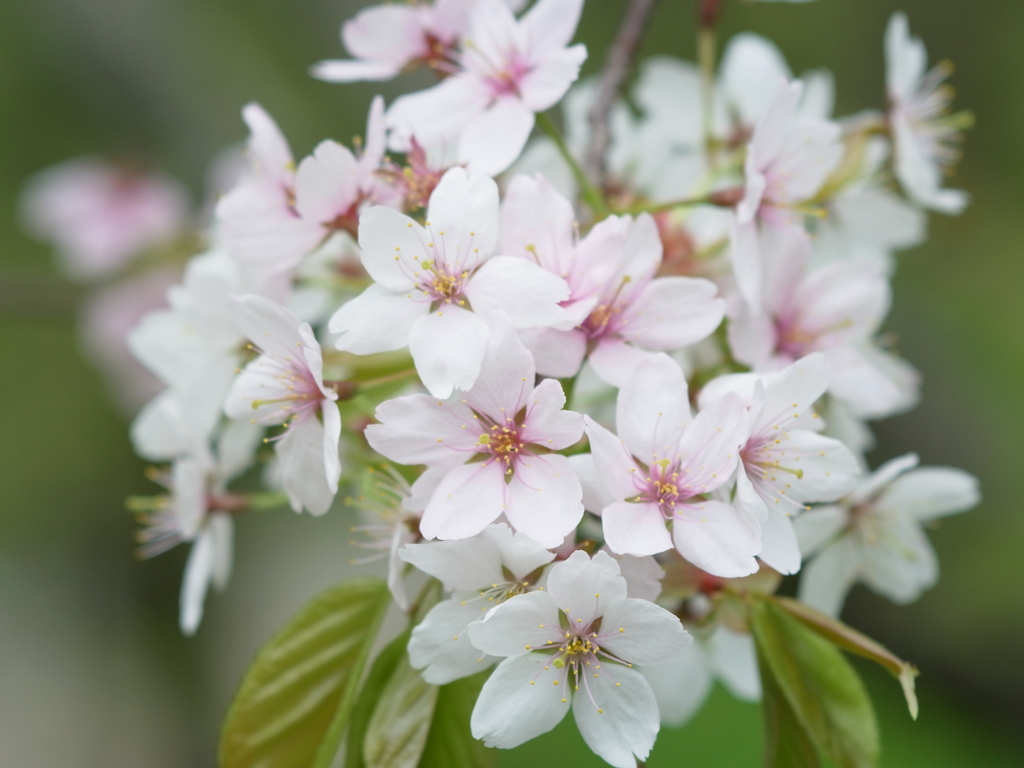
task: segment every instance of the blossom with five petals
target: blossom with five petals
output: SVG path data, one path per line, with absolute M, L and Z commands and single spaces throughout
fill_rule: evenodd
M 469 390 L 477 379 L 490 333 L 486 319 L 498 311 L 507 312 L 519 329 L 564 323 L 566 313 L 558 304 L 570 297 L 565 280 L 521 259 L 495 255 L 498 233 L 498 187 L 491 178 L 455 167 L 446 173 L 431 196 L 425 226 L 402 214 L 385 207 L 373 207 L 360 216 L 359 235 L 363 265 L 376 282 L 363 293 L 340 308 L 330 321 L 330 331 L 341 334 L 336 343 L 339 349 L 361 355 L 409 347 L 422 382 L 435 397 L 447 398 L 454 389 Z
M 895 603 L 905 604 L 913 601 L 938 581 L 937 558 L 922 528 L 925 524 L 946 516 L 970 510 L 980 502 L 977 480 L 965 471 L 947 467 L 919 467 L 917 454 L 907 454 L 882 465 L 839 504 L 819 507 L 797 518 L 795 525 L 803 555 L 814 559 L 802 570 L 799 593 L 801 600 L 831 615 L 838 615 L 849 590 L 858 580 Z
M 943 82 L 952 72 L 952 64 L 943 61 L 926 73 L 927 55 L 923 42 L 919 38 L 911 37 L 906 14 L 898 12 L 891 17 L 885 34 L 886 80 L 890 107 L 888 117 L 894 144 L 896 175 L 909 197 L 921 206 L 949 214 L 960 214 L 969 201 L 965 191 L 941 188 L 943 171 L 959 160 L 959 145 L 962 129 L 970 125 L 969 113 L 948 114 L 954 90 Z
M 261 425 L 282 425 L 286 430 L 276 439 L 276 452 L 281 464 L 283 486 L 293 509 L 298 512 L 304 508 L 316 516 L 327 512 L 337 491 L 341 468 L 338 452 L 342 421 L 336 404 L 337 392 L 324 385 L 322 353 L 309 325 L 301 322 L 287 309 L 259 296 L 248 295 L 236 299 L 235 315 L 238 325 L 260 354 L 235 379 L 224 405 L 225 414 L 234 419 L 247 419 Z
M 447 143 L 457 145 L 457 161 L 468 165 L 471 169 L 493 175 L 505 170 L 520 155 L 534 126 L 535 113 L 545 111 L 560 101 L 576 77 L 587 52 L 582 44 L 567 47 L 575 31 L 584 0 L 540 0 L 518 21 L 502 0 L 477 0 L 471 11 L 456 72 L 431 89 L 399 97 L 387 113 L 387 126 L 392 129 L 390 140 L 393 149 L 406 152 L 413 136 L 426 145 Z
M 375 414 L 381 423 L 368 426 L 365 435 L 371 446 L 386 457 L 404 464 L 427 464 L 428 470 L 414 486 L 414 493 L 425 484 L 433 488 L 419 527 L 425 538 L 458 539 L 474 536 L 503 514 L 514 529 L 522 531 L 546 547 L 558 546 L 583 516 L 582 489 L 567 457 L 552 452 L 566 448 L 582 438 L 583 422 L 580 414 L 564 410 L 565 396 L 558 380 L 546 379 L 536 386 L 534 362 L 507 319 L 498 315 L 490 335 L 479 378 L 471 390 L 442 401 L 428 395 L 405 396 L 381 403 Z
M 566 560 L 551 567 L 545 590 L 517 596 L 489 611 L 483 620 L 468 627 L 472 643 L 484 653 L 505 658 L 484 685 L 471 717 L 472 734 L 490 747 L 511 748 L 554 728 L 572 708 L 578 728 L 590 749 L 616 768 L 635 768 L 636 759 L 646 760 L 659 728 L 658 707 L 648 682 L 633 665 L 657 665 L 681 655 L 693 641 L 676 616 L 649 601 L 627 597 L 627 585 L 614 558 L 600 551 L 592 558 L 578 550 Z
M 706 496 L 730 481 L 749 431 L 749 412 L 735 392 L 726 395 L 692 417 L 685 382 L 680 366 L 663 354 L 639 366 L 618 394 L 616 421 L 618 437 L 588 417 L 586 426 L 601 487 L 588 489 L 589 498 L 598 499 L 607 546 L 615 552 L 647 556 L 676 547 L 682 556 L 708 573 L 724 577 L 744 576 L 756 571 L 761 544 L 758 521 L 746 517 L 730 504 Z
M 513 533 L 506 524 L 499 523 L 487 527 L 479 534 L 468 539 L 410 544 L 399 550 L 400 557 L 420 570 L 440 580 L 451 597 L 435 606 L 413 631 L 408 648 L 412 666 L 423 671 L 424 679 L 429 683 L 442 685 L 475 673 L 495 663 L 499 659 L 482 653 L 471 644 L 467 628 L 470 624 L 483 618 L 483 613 L 513 597 L 536 589 L 544 567 L 554 560 L 555 555 L 522 532 Z
M 524 339 L 534 352 L 539 372 L 558 377 L 575 376 L 587 354 L 599 377 L 610 383 L 621 386 L 635 366 L 658 351 L 675 350 L 704 339 L 718 327 L 724 313 L 724 303 L 717 295 L 717 287 L 708 280 L 686 277 L 655 277 L 662 260 L 662 245 L 654 219 L 645 213 L 635 220 L 613 217 L 598 223 L 584 239 L 578 239 L 571 205 L 542 177 L 517 176 L 511 183 L 502 210 L 501 252 L 536 263 L 567 281 L 571 295 L 563 304 L 569 321 L 563 325 L 524 333 Z
M 816 433 L 823 426 L 812 406 L 825 393 L 827 386 L 826 360 L 821 353 L 813 353 L 775 374 L 735 374 L 716 378 L 701 390 L 699 401 L 702 408 L 733 391 L 753 409 L 750 434 L 741 450 L 737 471 L 735 503 L 740 510 L 761 522 L 763 548 L 758 557 L 784 575 L 800 569 L 800 551 L 791 519 L 804 510 L 807 502 L 827 502 L 836 500 L 852 490 L 859 472 L 857 460 L 845 446 L 837 440 Z

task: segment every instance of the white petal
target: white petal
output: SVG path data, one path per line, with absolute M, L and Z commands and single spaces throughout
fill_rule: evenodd
M 917 599 L 922 592 L 934 586 L 938 580 L 938 565 L 935 553 L 929 541 L 917 523 L 903 516 L 896 516 L 886 521 L 883 537 L 880 541 L 862 542 L 860 549 L 863 558 L 859 568 L 859 576 L 870 588 L 898 604 L 907 604 Z
M 575 444 L 583 437 L 584 429 L 583 417 L 579 413 L 563 410 L 565 403 L 565 395 L 560 383 L 554 379 L 544 379 L 532 392 L 526 404 L 527 410 L 520 433 L 521 439 L 528 443 L 533 443 L 553 451 L 563 450 Z
M 466 126 L 459 143 L 459 161 L 466 164 L 471 170 L 489 175 L 496 175 L 507 169 L 520 155 L 534 126 L 534 114 L 519 97 L 509 96 L 498 99 Z
M 678 454 L 682 459 L 680 480 L 695 495 L 719 488 L 729 480 L 740 458 L 740 450 L 747 440 L 749 418 L 746 409 L 735 395 L 730 394 L 697 414 L 692 423 L 685 431 L 678 447 Z
M 440 580 L 447 591 L 481 589 L 506 580 L 502 570 L 502 561 L 498 549 L 489 538 L 482 535 L 456 541 L 437 541 L 407 545 L 398 552 L 400 558 L 422 571 Z
M 580 481 L 583 493 L 583 502 L 585 510 L 600 516 L 604 508 L 616 502 L 615 498 L 609 494 L 601 477 L 591 454 L 577 454 L 569 457 L 570 464 Z
M 461 539 L 476 535 L 501 515 L 507 502 L 507 491 L 502 464 L 495 462 L 488 465 L 475 462 L 452 469 L 440 484 L 423 514 L 420 528 L 425 538 Z
M 498 312 L 506 312 L 517 328 L 559 325 L 565 318 L 565 312 L 558 304 L 570 298 L 569 285 L 561 278 L 524 259 L 502 256 L 498 256 L 489 260 L 467 281 L 465 293 L 475 311 L 485 317 Z
M 858 562 L 855 546 L 850 537 L 844 536 L 823 550 L 808 564 L 803 565 L 798 594 L 801 601 L 831 616 L 838 616 L 846 596 L 856 577 Z
M 215 548 L 211 534 L 208 529 L 194 542 L 186 563 L 180 596 L 180 628 L 185 635 L 192 636 L 201 622 L 205 597 L 213 576 Z
M 619 554 L 629 554 L 640 556 L 652 555 L 672 548 L 672 539 L 666 527 L 664 518 L 656 504 L 619 501 L 605 507 L 602 513 L 602 522 L 605 539 L 609 548 Z
M 499 203 L 497 184 L 490 178 L 482 173 L 467 172 L 463 167 L 455 167 L 446 172 L 431 195 L 427 215 L 431 236 L 449 266 L 460 263 L 468 269 L 492 255 L 496 246 L 498 237 Z
M 346 83 L 369 81 L 384 81 L 392 79 L 400 73 L 401 69 L 396 65 L 384 62 L 376 62 L 357 60 L 325 60 L 317 63 L 311 68 L 310 73 L 313 77 L 327 82 Z
M 539 112 L 547 110 L 562 100 L 571 85 L 578 77 L 580 69 L 587 56 L 586 47 L 581 43 L 568 48 L 556 51 L 546 57 L 535 67 L 524 76 L 521 85 L 522 101 L 531 112 Z M 577 0 L 568 0 L 579 4 Z
M 641 364 L 653 359 L 656 353 L 640 349 L 614 337 L 604 337 L 590 353 L 589 360 L 594 371 L 602 381 L 617 387 L 623 387 Z
M 368 425 L 365 435 L 371 447 L 379 453 L 394 461 L 407 465 L 426 464 L 430 466 L 451 468 L 462 463 L 474 452 L 480 429 L 474 426 L 473 412 L 463 403 L 454 397 L 446 402 L 427 395 L 410 395 L 386 401 L 377 406 L 375 417 L 381 423 Z
M 504 512 L 511 525 L 516 529 L 525 533 L 546 547 L 557 547 L 576 526 L 583 516 L 582 489 L 567 457 L 556 454 L 524 457 L 516 465 L 514 473 L 507 486 L 508 495 Z
M 711 574 L 727 578 L 744 576 L 758 571 L 758 566 L 755 557 L 761 550 L 760 536 L 731 504 L 710 500 L 698 503 L 691 509 L 679 510 L 673 524 L 673 538 L 677 549 L 688 561 Z
M 620 555 L 616 557 L 619 564 L 621 575 L 627 580 L 627 597 L 655 602 L 662 591 L 661 581 L 666 574 L 653 556 L 639 557 L 628 555 Z
M 849 521 L 848 511 L 843 507 L 836 505 L 816 507 L 796 517 L 793 523 L 801 552 L 804 557 L 809 557 L 828 544 L 845 528 Z
M 713 679 L 705 652 L 701 643 L 696 643 L 674 660 L 665 664 L 643 668 L 639 670 L 647 680 L 656 698 L 662 723 L 676 727 L 683 725 L 698 712 L 711 690 Z
M 875 503 L 876 509 L 905 514 L 920 522 L 966 511 L 976 506 L 980 500 L 977 478 L 962 470 L 945 467 L 923 467 L 910 471 L 894 480 L 879 496 Z
M 617 401 L 616 426 L 620 436 L 635 457 L 649 465 L 658 459 L 673 457 L 683 432 L 692 420 L 687 393 L 687 385 L 680 365 L 666 355 L 660 354 L 639 365 L 620 391 Z
M 428 246 L 430 238 L 420 225 L 407 216 L 385 206 L 373 206 L 362 212 L 359 219 L 358 239 L 361 250 L 360 256 L 363 266 L 374 280 L 386 287 L 406 294 L 414 290 L 415 276 L 421 269 L 420 264 L 433 258 L 433 251 Z
M 603 616 L 599 646 L 626 662 L 639 665 L 655 665 L 668 662 L 684 652 L 694 640 L 683 627 L 678 617 L 663 608 L 645 600 L 627 598 L 609 605 Z
M 574 694 L 573 711 L 580 732 L 587 744 L 597 755 L 616 768 L 635 768 L 637 760 L 646 760 L 657 736 L 659 728 L 659 716 L 657 702 L 646 679 L 636 670 L 614 664 L 603 664 L 601 673 L 589 673 L 586 682 L 594 701 L 582 689 Z
M 472 388 L 464 395 L 464 401 L 478 413 L 488 416 L 498 424 L 505 424 L 507 419 L 513 418 L 526 403 L 535 379 L 535 369 L 532 357 L 520 340 L 508 317 L 502 312 L 490 318 L 490 331 L 479 374 Z
M 335 345 L 338 349 L 361 355 L 397 350 L 408 346 L 413 323 L 429 312 L 429 304 L 406 292 L 397 292 L 374 282 L 361 294 L 343 304 L 330 319 L 329 328 L 332 333 L 341 333 Z
M 473 313 L 452 305 L 446 305 L 414 322 L 410 336 L 409 349 L 423 384 L 434 396 L 442 399 L 449 397 L 454 389 L 470 390 L 479 374 L 489 335 L 488 325 Z
M 608 494 L 617 500 L 632 498 L 638 493 L 633 479 L 635 474 L 641 471 L 637 466 L 623 440 L 618 437 L 589 417 L 585 417 L 586 432 L 591 442 L 592 455 L 599 475 L 606 487 Z
M 212 541 L 213 547 L 212 582 L 219 591 L 224 591 L 229 581 L 233 565 L 233 521 L 230 515 L 222 513 L 211 514 L 208 524 L 208 533 Z
M 547 592 L 535 591 L 513 597 L 489 610 L 483 618 L 470 626 L 468 632 L 473 645 L 480 650 L 495 656 L 516 656 L 558 644 L 563 637 L 563 631 L 559 622 L 559 610 L 554 598 Z
M 792 518 L 775 508 L 770 508 L 766 519 L 761 522 L 762 550 L 759 555 L 760 559 L 782 574 L 794 574 L 801 568 L 801 552 Z
M 755 646 L 751 635 L 732 631 L 720 625 L 706 644 L 707 655 L 717 674 L 733 695 L 745 701 L 758 701 L 761 696 L 761 686 Z
M 500 664 L 484 685 L 478 698 L 471 717 L 471 730 L 474 738 L 481 739 L 489 747 L 512 748 L 553 729 L 565 716 L 569 709 L 570 696 L 564 683 L 558 686 L 552 684 L 558 670 L 553 667 L 545 669 L 550 659 L 549 654 L 529 653 L 524 655 L 508 658 Z
M 623 314 L 621 336 L 641 347 L 653 350 L 676 350 L 706 338 L 718 327 L 724 315 L 725 304 L 718 296 L 717 286 L 709 280 L 685 277 L 663 277 L 651 281 L 640 293 Z
M 414 668 L 423 670 L 423 677 L 428 683 L 442 685 L 483 670 L 495 662 L 496 658 L 483 653 L 471 644 L 467 628 L 473 622 L 480 620 L 483 615 L 478 594 L 463 592 L 434 606 L 420 624 L 414 628 L 408 647 L 410 662 Z M 483 600 L 484 605 L 489 607 L 490 603 Z
M 535 56 L 540 56 L 567 46 L 571 41 L 578 25 L 584 0 L 539 0 L 521 19 L 519 23 L 525 35 L 530 52 Z
M 513 533 L 505 523 L 486 527 L 481 536 L 494 544 L 500 554 L 500 562 L 515 577 L 521 580 L 554 559 L 554 554 L 524 533 L 520 532 Z
M 599 551 L 591 559 L 585 552 L 578 550 L 566 560 L 556 563 L 550 570 L 547 586 L 548 593 L 556 600 L 558 607 L 566 612 L 571 622 L 584 627 L 596 618 L 604 614 L 608 606 L 626 598 L 627 589 L 626 581 L 620 574 L 618 563 L 605 552 Z
M 296 209 L 304 219 L 327 225 L 341 215 L 348 214 L 358 200 L 360 189 L 359 163 L 349 149 L 333 141 L 327 140 L 320 143 L 312 154 L 300 163 L 296 176 Z
M 325 448 L 331 436 L 320 421 L 311 417 L 288 428 L 285 435 L 276 444 L 276 453 L 279 460 L 282 483 L 294 511 L 299 512 L 305 509 L 315 515 L 322 515 L 328 511 L 336 494 L 338 474 L 328 475 L 328 468 L 325 464 Z M 330 408 L 338 409 L 331 403 Z

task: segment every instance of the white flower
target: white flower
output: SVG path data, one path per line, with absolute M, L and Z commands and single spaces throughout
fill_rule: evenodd
M 800 82 L 777 84 L 773 100 L 755 126 L 747 151 L 744 169 L 745 193 L 736 210 L 736 226 L 731 237 L 733 267 L 739 291 L 756 314 L 761 308 L 763 245 L 761 241 L 771 230 L 803 228 L 799 205 L 813 197 L 843 155 L 839 126 L 827 120 L 802 117 L 798 112 L 803 86 Z
M 439 686 L 478 672 L 496 662 L 498 658 L 483 654 L 471 644 L 467 629 L 470 624 L 483 618 L 483 613 L 514 596 L 536 589 L 542 568 L 554 559 L 554 554 L 521 532 L 513 534 L 506 524 L 489 525 L 477 536 L 468 539 L 407 545 L 398 552 L 402 559 L 441 581 L 452 597 L 435 606 L 414 630 L 408 648 L 412 666 L 423 671 L 424 680 Z
M 454 389 L 469 390 L 478 376 L 490 333 L 486 320 L 497 311 L 507 312 L 518 329 L 564 323 L 565 313 L 558 303 L 570 297 L 565 280 L 521 259 L 494 255 L 498 237 L 498 190 L 492 179 L 455 167 L 446 173 L 430 198 L 426 227 L 389 208 L 373 207 L 360 216 L 359 235 L 363 265 L 376 282 L 361 295 L 342 306 L 330 321 L 330 331 L 341 334 L 336 347 L 361 355 L 409 347 L 421 380 L 434 397 L 447 398 Z
M 566 398 L 558 381 L 548 378 L 534 388 L 535 371 L 532 358 L 505 317 L 497 317 L 489 339 L 479 378 L 471 390 L 442 402 L 428 395 L 410 395 L 380 404 L 375 415 L 381 423 L 368 426 L 365 436 L 374 450 L 402 464 L 426 464 L 429 468 L 412 490 L 432 489 L 419 527 L 425 538 L 459 539 L 474 536 L 503 514 L 515 529 L 523 531 L 545 546 L 558 546 L 583 516 L 581 486 L 567 458 L 554 452 L 568 447 L 582 438 L 583 422 L 579 414 L 562 410 Z
M 600 551 L 592 558 L 578 550 L 567 560 L 552 566 L 545 590 L 517 596 L 491 610 L 483 620 L 469 627 L 471 642 L 483 652 L 505 658 L 484 685 L 471 717 L 472 734 L 492 747 L 511 748 L 554 728 L 572 707 L 581 735 L 593 751 L 616 768 L 635 768 L 636 759 L 646 759 L 658 733 L 658 707 L 649 685 L 633 665 L 652 665 L 669 661 L 683 652 L 692 640 L 675 616 L 651 602 L 626 597 L 627 586 L 614 559 Z
M 909 603 L 937 582 L 938 568 L 935 554 L 921 526 L 941 517 L 970 510 L 980 502 L 977 479 L 962 470 L 943 467 L 917 467 L 918 456 L 908 454 L 887 463 L 863 481 L 853 493 L 839 504 L 815 509 L 797 518 L 795 524 L 804 556 L 814 558 L 802 571 L 799 599 L 829 614 L 838 615 L 850 586 L 859 581 L 896 603 Z
M 153 474 L 153 479 L 170 490 L 170 496 L 130 501 L 142 503 L 139 518 L 144 527 L 138 534 L 140 556 L 146 558 L 162 553 L 182 542 L 193 542 L 186 565 L 180 595 L 180 627 L 186 635 L 193 635 L 201 622 L 205 597 L 211 583 L 220 591 L 226 587 L 232 568 L 233 514 L 244 508 L 244 500 L 224 492 L 228 483 L 251 465 L 261 430 L 245 422 L 228 425 L 219 436 L 215 458 L 204 443 L 194 440 L 191 452 L 182 452 L 174 461 L 169 472 Z
M 457 71 L 433 88 L 398 98 L 387 112 L 387 126 L 392 129 L 391 144 L 396 151 L 408 151 L 413 135 L 423 144 L 448 143 L 458 146 L 457 161 L 489 176 L 503 171 L 519 156 L 534 126 L 535 113 L 545 111 L 561 100 L 575 78 L 587 54 L 584 45 L 567 47 L 575 31 L 583 0 L 539 0 L 519 21 L 501 0 L 477 0 L 470 14 L 468 31 L 464 37 Z
M 825 392 L 827 385 L 826 361 L 821 353 L 813 353 L 772 375 L 741 374 L 719 377 L 705 386 L 700 395 L 701 409 L 731 392 L 739 394 L 744 402 L 753 406 L 750 435 L 741 450 L 736 479 L 736 506 L 760 522 L 763 547 L 759 558 L 781 573 L 795 573 L 800 568 L 800 552 L 791 519 L 804 510 L 806 503 L 834 501 L 852 490 L 859 472 L 857 461 L 847 448 L 837 440 L 817 434 L 822 425 L 812 406 Z
M 890 104 L 889 119 L 894 143 L 896 175 L 910 198 L 919 205 L 948 214 L 959 214 L 970 199 L 965 191 L 941 188 L 942 173 L 958 160 L 962 128 L 969 124 L 969 117 L 964 114 L 948 115 L 953 89 L 943 82 L 952 72 L 952 66 L 945 61 L 926 72 L 927 54 L 922 40 L 910 36 L 908 21 L 905 13 L 897 12 L 891 18 L 886 31 L 885 40 L 887 90 Z
M 299 322 L 288 310 L 262 297 L 250 295 L 237 298 L 235 309 L 237 324 L 260 353 L 235 379 L 224 405 L 225 414 L 234 419 L 246 419 L 262 425 L 282 425 L 286 429 L 276 440 L 276 452 L 280 461 L 284 488 L 295 512 L 305 509 L 318 516 L 329 509 L 337 491 L 341 468 L 338 453 L 341 425 L 336 392 L 323 384 L 321 350 L 308 324 Z
M 21 200 L 22 216 L 35 236 L 55 243 L 62 268 L 75 280 L 92 280 L 108 276 L 148 249 L 167 242 L 184 231 L 188 214 L 188 196 L 180 182 L 165 175 L 124 168 L 93 158 L 83 158 L 69 161 L 40 172 L 29 181 Z
M 690 412 L 686 383 L 679 365 L 663 354 L 641 365 L 619 393 L 616 418 L 618 437 L 587 417 L 587 430 L 601 487 L 588 489 L 591 499 L 603 498 L 601 513 L 607 545 L 614 552 L 648 556 L 674 547 L 690 562 L 719 577 L 745 576 L 759 569 L 755 558 L 761 548 L 758 522 L 744 516 L 730 504 L 706 496 L 729 482 L 739 460 L 741 449 L 748 435 L 749 411 L 734 393 L 728 394 L 693 417 Z
M 242 112 L 251 132 L 248 145 L 249 168 L 232 190 L 221 199 L 217 207 L 218 230 L 231 256 L 283 271 L 296 266 L 332 233 L 341 230 L 355 233 L 359 210 L 369 204 L 399 205 L 402 192 L 392 189 L 378 173 L 385 151 L 383 100 L 378 96 L 372 103 L 368 119 L 365 143 L 359 156 L 335 141 L 325 140 L 296 167 L 287 141 L 272 118 L 258 104 L 249 104 Z

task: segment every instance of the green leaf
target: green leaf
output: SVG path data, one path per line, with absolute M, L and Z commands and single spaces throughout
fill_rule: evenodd
M 481 742 L 473 737 L 470 730 L 470 717 L 480 691 L 489 676 L 490 671 L 485 671 L 471 677 L 462 679 L 441 687 L 438 697 L 434 717 L 420 763 L 421 768 L 434 768 L 439 765 L 448 768 L 491 768 L 496 765 L 496 750 L 487 748 Z
M 916 720 L 918 713 L 918 703 L 915 690 L 915 678 L 919 674 L 916 667 L 898 657 L 878 642 L 838 620 L 790 598 L 776 596 L 770 598 L 784 610 L 839 647 L 873 661 L 886 669 L 896 677 L 901 684 L 911 716 Z
M 823 768 L 815 748 L 786 698 L 773 674 L 767 661 L 759 650 L 758 659 L 763 692 L 762 707 L 765 726 L 764 768 Z
M 392 673 L 380 694 L 367 728 L 363 744 L 363 756 L 367 768 L 416 768 L 428 737 L 438 695 L 438 686 L 426 683 L 420 672 L 411 666 L 407 654 L 403 654 L 395 666 Z
M 874 768 L 878 761 L 878 732 L 873 710 L 862 681 L 837 648 L 772 602 L 764 599 L 753 602 L 751 610 L 751 626 L 759 653 L 808 739 L 823 755 L 841 768 Z M 777 763 L 777 768 L 789 768 L 785 763 Z
M 392 640 L 378 655 L 367 676 L 353 710 L 346 742 L 346 751 L 345 768 L 365 768 L 363 756 L 363 743 L 370 720 L 384 687 L 400 661 L 405 655 L 410 634 L 408 630 Z
M 358 579 L 333 587 L 311 600 L 259 653 L 243 681 L 227 715 L 222 733 L 219 754 L 221 768 L 293 768 L 297 766 L 329 768 L 339 747 L 374 638 L 390 603 L 385 582 L 375 579 Z

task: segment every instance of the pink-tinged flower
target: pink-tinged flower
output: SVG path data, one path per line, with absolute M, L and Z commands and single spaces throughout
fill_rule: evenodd
M 330 331 L 340 333 L 337 348 L 362 355 L 409 347 L 422 382 L 435 397 L 447 398 L 454 389 L 468 390 L 476 381 L 490 334 L 487 319 L 496 312 L 506 312 L 518 328 L 551 326 L 565 321 L 565 312 L 558 304 L 570 296 L 565 280 L 521 259 L 494 255 L 498 237 L 498 189 L 491 178 L 455 167 L 446 173 L 430 198 L 426 226 L 384 206 L 371 208 L 360 217 L 359 238 L 364 266 L 376 283 L 339 309 L 330 322 Z
M 897 11 L 891 18 L 886 31 L 885 44 L 889 106 L 889 119 L 894 145 L 896 175 L 908 196 L 918 205 L 948 214 L 960 214 L 970 199 L 965 191 L 941 188 L 943 172 L 955 164 L 960 156 L 961 131 L 972 123 L 969 113 L 948 114 L 955 91 L 943 81 L 952 73 L 952 64 L 943 61 L 927 72 L 927 54 L 921 38 L 911 37 L 906 14 Z
M 662 244 L 655 221 L 646 213 L 634 221 L 613 217 L 601 222 L 583 239 L 578 238 L 571 205 L 542 177 L 519 176 L 512 180 L 502 210 L 501 252 L 536 263 L 567 281 L 571 295 L 562 304 L 568 318 L 565 324 L 524 334 L 542 374 L 563 377 L 575 375 L 587 354 L 600 378 L 617 386 L 624 382 L 638 363 L 656 351 L 675 350 L 704 339 L 718 327 L 724 313 L 724 302 L 716 297 L 717 289 L 709 280 L 685 277 L 655 277 L 662 260 Z
M 428 472 L 414 485 L 437 484 L 424 511 L 420 528 L 424 538 L 461 539 L 473 536 L 504 514 L 510 525 L 546 547 L 558 546 L 583 516 L 581 486 L 567 458 L 554 452 L 568 447 L 582 438 L 583 424 L 580 414 L 562 410 L 566 398 L 558 381 L 548 378 L 534 388 L 535 372 L 533 360 L 506 319 L 498 317 L 490 334 L 480 374 L 473 389 L 444 401 L 425 395 L 412 395 L 384 402 L 375 411 L 380 424 L 368 426 L 365 434 L 371 446 L 386 457 L 403 464 L 427 464 Z
M 313 67 L 312 76 L 331 82 L 386 81 L 419 64 L 445 74 L 454 70 L 457 54 L 455 47 L 466 26 L 472 3 L 465 0 L 437 0 L 433 4 L 425 3 L 376 5 L 363 9 L 341 27 L 341 40 L 353 59 L 322 61 Z
M 323 383 L 321 350 L 308 323 L 301 323 L 286 308 L 261 297 L 250 295 L 237 299 L 235 316 L 239 327 L 260 354 L 235 379 L 224 405 L 225 413 L 232 419 L 247 419 L 261 425 L 281 425 L 286 429 L 276 441 L 276 452 L 280 461 L 284 489 L 295 512 L 306 509 L 316 516 L 328 511 L 338 488 L 341 467 L 338 452 L 341 427 L 340 415 L 335 402 L 339 395 Z
M 890 307 L 891 291 L 882 265 L 854 262 L 836 262 L 809 269 L 810 241 L 806 233 L 795 229 L 775 231 L 765 252 L 762 312 L 756 315 L 747 307 L 738 308 L 729 326 L 729 340 L 735 358 L 760 372 L 777 370 L 813 352 L 823 352 L 827 365 L 829 394 L 844 402 L 856 417 L 869 419 L 886 417 L 910 408 L 918 400 L 919 374 L 906 362 L 881 348 L 873 341 Z
M 84 158 L 66 162 L 40 172 L 29 181 L 21 201 L 23 218 L 34 236 L 55 244 L 62 268 L 74 280 L 91 280 L 109 276 L 146 250 L 168 242 L 184 230 L 189 213 L 188 195 L 180 182 L 166 175 L 141 171 L 92 158 Z
M 802 570 L 799 595 L 801 600 L 831 615 L 838 615 L 849 589 L 858 581 L 896 603 L 905 604 L 913 601 L 938 581 L 938 567 L 935 553 L 923 530 L 924 526 L 946 516 L 970 510 L 980 502 L 977 479 L 962 470 L 945 467 L 918 467 L 918 456 L 908 454 L 885 464 L 861 482 L 854 492 L 838 504 L 817 508 L 797 518 L 796 527 L 802 552 L 811 562 Z
M 764 230 L 802 227 L 801 205 L 812 198 L 841 159 L 843 151 L 839 126 L 826 120 L 801 117 L 798 110 L 803 88 L 801 82 L 787 83 L 778 84 L 773 100 L 756 124 L 747 151 L 744 169 L 745 193 L 736 210 L 736 223 L 731 238 L 733 267 L 739 291 L 755 312 L 760 311 Z
M 332 233 L 341 230 L 355 234 L 360 209 L 371 204 L 398 205 L 402 194 L 391 189 L 377 173 L 385 152 L 384 106 L 381 96 L 372 102 L 368 120 L 365 143 L 359 156 L 340 144 L 329 140 L 323 142 L 296 167 L 288 143 L 273 119 L 258 104 L 249 104 L 242 112 L 251 133 L 248 145 L 250 167 L 233 190 L 222 198 L 216 209 L 220 233 L 231 256 L 284 270 L 294 267 Z
M 513 597 L 536 589 L 544 567 L 555 558 L 554 554 L 521 532 L 513 534 L 506 524 L 487 526 L 478 536 L 457 541 L 439 541 L 405 546 L 399 553 L 402 559 L 441 581 L 452 597 L 435 606 L 413 631 L 408 648 L 411 664 L 422 671 L 428 683 L 442 685 L 476 673 L 496 663 L 499 659 L 482 653 L 470 643 L 467 626 L 482 619 L 485 612 Z
M 717 378 L 704 387 L 700 395 L 701 409 L 730 393 L 735 393 L 753 410 L 750 435 L 742 448 L 736 478 L 735 504 L 742 511 L 760 522 L 763 548 L 758 557 L 780 573 L 795 573 L 800 567 L 800 553 L 792 518 L 804 510 L 808 502 L 827 502 L 836 500 L 852 490 L 859 474 L 859 466 L 853 454 L 839 441 L 816 433 L 824 426 L 812 406 L 827 390 L 828 372 L 824 355 L 815 352 L 773 375 L 737 374 Z
M 749 431 L 749 412 L 736 394 L 728 394 L 693 417 L 690 412 L 685 379 L 679 366 L 664 354 L 640 365 L 618 394 L 616 421 L 619 437 L 588 418 L 586 427 L 598 476 L 604 489 L 588 489 L 592 496 L 603 496 L 602 520 L 607 546 L 614 552 L 645 556 L 675 548 L 690 562 L 713 575 L 724 577 L 745 576 L 759 569 L 755 557 L 761 550 L 759 525 L 725 502 L 709 499 L 708 495 L 731 480 Z
M 138 511 L 143 528 L 137 535 L 140 557 L 147 558 L 160 554 L 183 542 L 193 542 L 185 568 L 180 597 L 180 626 L 184 634 L 193 635 L 201 621 L 205 596 L 211 584 L 221 591 L 226 587 L 232 568 L 233 513 L 238 511 L 245 500 L 226 492 L 226 485 L 251 465 L 261 431 L 245 422 L 228 425 L 218 436 L 216 458 L 203 441 L 195 441 L 178 455 L 167 472 L 155 472 L 151 477 L 170 491 L 167 496 L 134 498 L 128 503 Z
M 535 113 L 547 110 L 560 100 L 577 77 L 587 52 L 583 44 L 567 47 L 575 31 L 582 7 L 582 0 L 539 0 L 519 21 L 501 0 L 478 0 L 473 4 L 455 73 L 433 88 L 398 98 L 388 111 L 387 124 L 392 130 L 392 148 L 405 152 L 413 135 L 424 144 L 446 143 L 457 145 L 457 161 L 492 176 L 506 169 L 519 156 L 534 126 Z
M 635 768 L 636 761 L 646 759 L 659 731 L 658 706 L 648 683 L 633 666 L 662 664 L 682 655 L 693 641 L 676 616 L 651 602 L 627 597 L 627 586 L 614 559 L 602 551 L 591 557 L 579 551 L 551 568 L 545 590 L 517 596 L 491 610 L 483 620 L 468 627 L 472 643 L 484 653 L 505 658 L 484 685 L 471 717 L 472 734 L 490 747 L 512 748 L 554 728 L 571 709 L 584 741 L 600 757 L 617 768 Z

